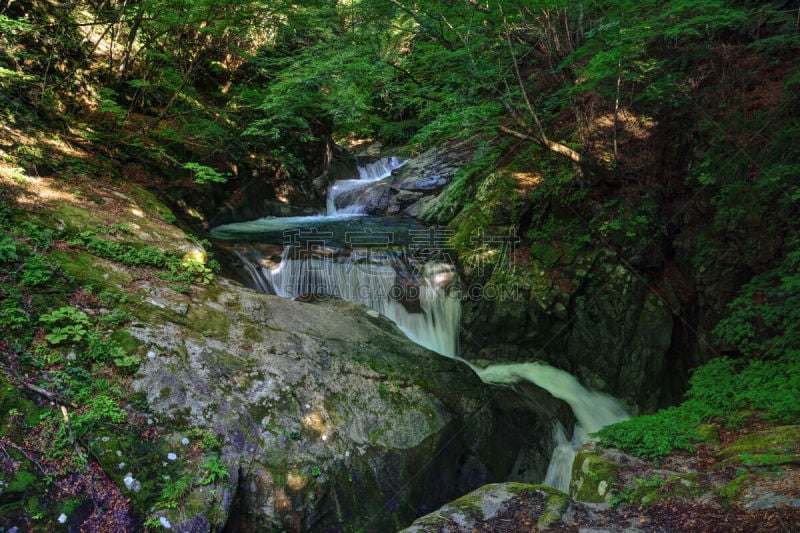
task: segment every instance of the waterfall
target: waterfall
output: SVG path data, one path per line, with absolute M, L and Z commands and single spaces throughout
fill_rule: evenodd
M 461 314 L 461 298 L 454 267 L 448 263 L 434 262 L 419 263 L 413 256 L 402 250 L 364 251 L 353 250 L 348 252 L 310 253 L 295 247 L 285 247 L 280 264 L 276 266 L 261 263 L 259 257 L 249 257 L 240 251 L 236 252 L 259 290 L 283 297 L 319 300 L 334 298 L 360 303 L 392 320 L 412 341 L 441 354 L 452 357 L 457 354 L 457 343 Z
M 569 373 L 541 363 L 498 364 L 480 368 L 458 357 L 458 340 L 461 316 L 461 298 L 458 277 L 452 264 L 426 259 L 426 254 L 435 258 L 435 248 L 416 250 L 402 247 L 401 229 L 412 231 L 411 227 L 377 225 L 377 232 L 369 224 L 375 217 L 364 216 L 363 192 L 371 185 L 387 177 L 402 163 L 395 158 L 386 158 L 358 166 L 359 179 L 337 181 L 328 189 L 327 216 L 262 219 L 215 228 L 212 234 L 215 238 L 257 240 L 279 242 L 283 238 L 284 246 L 280 263 L 265 260 L 255 247 L 234 249 L 258 290 L 288 298 L 313 299 L 337 298 L 360 303 L 392 320 L 410 339 L 431 350 L 469 365 L 485 383 L 507 385 L 527 380 L 570 405 L 577 422 L 569 440 L 565 428 L 557 421 L 553 428 L 554 451 L 543 483 L 569 491 L 572 463 L 579 447 L 588 440 L 588 435 L 609 424 L 626 419 L 627 415 L 619 402 L 608 395 L 585 388 Z M 380 246 L 359 245 L 352 240 L 353 235 L 372 237 L 388 234 L 392 237 Z M 429 230 L 416 226 L 416 236 Z M 337 227 L 344 236 L 335 236 Z M 294 236 L 287 244 L 286 236 Z
M 618 400 L 606 394 L 583 387 L 574 376 L 564 371 L 539 362 L 493 365 L 486 368 L 472 367 L 484 382 L 500 384 L 512 384 L 523 380 L 528 381 L 546 390 L 553 396 L 566 402 L 572 410 L 577 422 L 573 430 L 572 440 L 567 440 L 565 428 L 557 421 L 554 426 L 553 436 L 555 448 L 543 483 L 568 492 L 572 465 L 576 452 L 588 439 L 588 435 L 597 431 L 607 425 L 624 420 L 628 415 Z
M 359 202 L 358 193 L 373 183 L 388 177 L 393 170 L 401 166 L 402 162 L 396 157 L 382 158 L 369 163 L 357 162 L 357 170 L 359 175 L 357 179 L 339 180 L 334 182 L 329 188 L 327 198 L 327 216 L 333 216 L 347 214 L 360 214 L 365 212 L 365 206 Z

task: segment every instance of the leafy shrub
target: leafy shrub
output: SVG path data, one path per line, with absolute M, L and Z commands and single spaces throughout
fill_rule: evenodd
M 15 260 L 19 258 L 18 257 L 16 246 L 16 242 L 12 239 L 7 237 L 3 237 L 0 241 L 0 263 L 10 262 Z
M 654 414 L 637 417 L 605 427 L 597 433 L 603 445 L 617 447 L 638 456 L 656 460 L 669 454 L 673 449 L 694 450 L 694 439 L 698 437 L 694 429 L 701 421 L 695 413 L 687 413 L 681 406 L 666 409 Z
M 183 168 L 192 171 L 194 175 L 194 182 L 200 184 L 204 184 L 213 182 L 218 183 L 223 183 L 227 182 L 227 177 L 212 168 L 195 162 L 184 163 Z
M 800 417 L 800 352 L 791 350 L 778 359 L 769 361 L 753 360 L 735 360 L 728 358 L 717 358 L 696 369 L 691 379 L 686 401 L 678 406 L 663 410 L 651 415 L 637 417 L 605 427 L 597 433 L 603 445 L 624 449 L 636 455 L 656 460 L 665 456 L 675 449 L 692 451 L 699 436 L 695 429 L 700 423 L 713 420 L 732 425 L 739 425 L 747 412 L 755 411 L 768 420 L 786 423 L 796 422 Z
M 90 324 L 88 316 L 84 313 L 72 307 L 64 306 L 40 317 L 40 322 L 48 325 L 48 332 L 44 338 L 50 343 L 56 345 L 66 340 L 77 343 L 85 340 L 90 333 Z

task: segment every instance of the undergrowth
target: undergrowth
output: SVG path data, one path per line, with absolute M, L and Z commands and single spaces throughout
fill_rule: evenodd
M 51 530 L 61 514 L 68 515 L 89 496 L 73 501 L 62 488 L 68 475 L 71 483 L 84 483 L 92 492 L 90 503 L 104 507 L 103 512 L 124 513 L 111 493 L 101 491 L 91 467 L 99 463 L 109 477 L 122 487 L 124 459 L 132 464 L 147 490 L 130 494 L 129 503 L 139 517 L 170 506 L 160 500 L 178 480 L 186 479 L 188 489 L 223 482 L 228 475 L 219 458 L 219 442 L 206 436 L 188 434 L 201 460 L 162 467 L 163 456 L 156 457 L 154 451 L 168 445 L 154 426 L 146 425 L 147 404 L 133 402 L 129 382 L 141 363 L 137 344 L 124 342 L 125 330 L 133 319 L 128 295 L 123 291 L 84 286 L 60 267 L 54 249 L 68 246 L 82 248 L 94 255 L 132 267 L 141 268 L 188 289 L 191 283 L 210 283 L 213 279 L 212 266 L 180 257 L 149 246 L 137 246 L 112 240 L 128 230 L 123 224 L 77 233 L 68 229 L 57 233 L 21 219 L 0 197 L 0 305 L 0 413 L 8 417 L 0 429 L 0 453 L 4 459 L 0 477 L 0 528 L 6 524 L 5 519 L 28 520 L 35 529 Z M 144 474 L 151 458 L 155 474 Z M 103 446 L 112 446 L 116 453 L 106 452 Z M 167 503 L 181 505 L 174 498 Z
M 690 380 L 690 387 L 682 404 L 650 415 L 638 417 L 603 428 L 598 434 L 603 445 L 618 447 L 651 459 L 660 459 L 675 449 L 692 451 L 699 437 L 694 429 L 700 424 L 710 421 L 732 426 L 741 426 L 751 415 L 775 423 L 797 423 L 800 419 L 800 303 L 800 275 L 797 268 L 800 261 L 800 247 L 795 239 L 791 244 L 793 249 L 776 268 L 756 276 L 740 290 L 739 296 L 730 303 L 728 316 L 713 331 L 719 342 L 751 356 L 747 358 L 718 357 L 696 369 Z

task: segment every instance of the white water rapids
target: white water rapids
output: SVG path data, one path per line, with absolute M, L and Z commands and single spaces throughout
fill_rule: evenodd
M 445 262 L 427 261 L 412 252 L 388 248 L 380 249 L 346 250 L 317 243 L 312 246 L 305 242 L 304 247 L 285 246 L 279 265 L 261 261 L 259 257 L 237 252 L 258 290 L 288 298 L 311 297 L 315 299 L 334 297 L 363 304 L 392 320 L 411 340 L 442 355 L 459 360 L 470 366 L 484 382 L 506 386 L 527 380 L 570 405 L 577 422 L 569 440 L 565 428 L 556 421 L 554 429 L 554 451 L 543 483 L 568 492 L 573 459 L 578 448 L 588 439 L 588 435 L 607 425 L 624 419 L 628 416 L 619 401 L 605 394 L 583 387 L 575 377 L 566 372 L 540 362 L 497 364 L 482 368 L 458 357 L 458 339 L 461 317 L 461 296 L 454 266 Z M 214 231 L 226 231 L 244 226 L 288 230 L 324 220 L 345 220 L 364 212 L 364 206 L 357 203 L 359 195 L 352 192 L 388 177 L 401 163 L 392 157 L 359 166 L 359 179 L 338 181 L 329 188 L 326 216 L 265 219 L 248 223 L 227 225 Z

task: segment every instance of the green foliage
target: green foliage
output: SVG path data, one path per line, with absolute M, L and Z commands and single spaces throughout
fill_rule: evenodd
M 190 259 L 181 263 L 181 266 L 185 273 L 189 275 L 194 282 L 205 284 L 210 284 L 215 278 L 213 270 L 198 260 Z
M 191 492 L 193 488 L 193 478 L 189 475 L 183 475 L 165 485 L 161 492 L 159 506 L 163 508 L 177 508 L 181 503 Z
M 613 496 L 608 503 L 613 507 L 621 503 L 641 503 L 642 496 L 654 489 L 658 489 L 664 487 L 666 482 L 654 474 L 650 479 L 633 477 L 633 485 Z
M 52 277 L 51 267 L 40 254 L 34 254 L 26 259 L 23 266 L 22 283 L 29 287 L 35 287 L 47 283 Z
M 194 181 L 199 184 L 214 183 L 224 183 L 228 180 L 224 175 L 212 168 L 195 162 L 188 162 L 183 165 L 183 168 L 192 171 L 194 176 Z
M 115 329 L 124 324 L 128 323 L 133 317 L 131 313 L 123 309 L 117 308 L 111 311 L 111 312 L 100 319 L 100 324 L 105 328 Z
M 655 414 L 635 417 L 625 421 L 605 427 L 597 433 L 602 445 L 615 447 L 626 450 L 635 455 L 651 459 L 659 459 L 667 455 L 675 448 L 694 452 L 694 440 L 697 436 L 693 430 L 700 422 L 700 418 L 697 413 L 689 412 L 679 407 L 671 407 Z
M 690 388 L 683 403 L 677 406 L 608 426 L 597 432 L 602 444 L 627 450 L 636 455 L 652 459 L 660 459 L 676 449 L 693 451 L 695 442 L 702 440 L 696 429 L 701 423 L 712 420 L 734 425 L 740 424 L 748 412 L 756 412 L 769 421 L 795 423 L 800 419 L 800 355 L 797 351 L 787 353 L 777 359 L 768 361 L 754 360 L 735 360 L 727 358 L 716 358 L 695 370 L 690 381 Z
M 3 237 L 0 241 L 0 263 L 15 261 L 19 257 L 17 251 L 16 245 L 16 241 L 9 237 Z
M 100 102 L 100 112 L 107 113 L 114 117 L 114 122 L 120 123 L 127 117 L 127 111 L 117 103 L 118 95 L 115 91 L 109 88 L 104 88 L 100 90 L 98 97 Z
M 796 236 L 788 243 L 789 251 L 786 256 L 775 268 L 757 275 L 748 283 L 742 287 L 738 295 L 728 306 L 729 316 L 720 321 L 714 331 L 715 336 L 725 344 L 733 347 L 740 352 L 771 358 L 776 358 L 788 352 L 797 355 L 800 342 L 800 240 Z
M 41 323 L 46 324 L 49 332 L 45 335 L 45 339 L 51 344 L 56 345 L 68 340 L 73 343 L 79 343 L 86 339 L 90 332 L 90 328 L 89 317 L 84 313 L 72 307 L 64 306 L 42 316 L 38 319 Z
M 200 485 L 206 485 L 219 482 L 229 477 L 229 473 L 218 456 L 215 455 L 208 458 L 201 468 L 202 472 L 199 482 Z
M 29 327 L 32 321 L 28 313 L 19 305 L 19 291 L 9 291 L 6 296 L 0 304 L 0 329 L 5 330 L 10 333 L 17 335 Z

